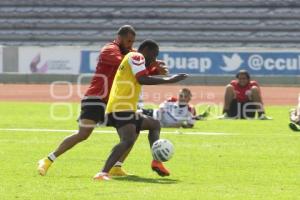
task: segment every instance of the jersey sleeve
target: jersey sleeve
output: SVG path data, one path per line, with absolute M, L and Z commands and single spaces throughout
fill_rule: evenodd
M 134 53 L 129 57 L 128 61 L 134 75 L 137 77 L 148 74 L 148 71 L 146 70 L 145 63 L 145 59 L 143 55 L 139 53 Z

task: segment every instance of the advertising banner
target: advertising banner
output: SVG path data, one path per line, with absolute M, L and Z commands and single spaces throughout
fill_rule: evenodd
M 253 75 L 274 75 L 283 76 L 300 75 L 300 51 L 266 50 L 229 50 L 219 51 L 203 50 L 185 51 L 187 50 L 169 51 L 162 50 L 157 58 L 163 60 L 169 68 L 170 74 L 181 73 L 186 73 L 196 75 L 232 75 L 242 69 L 248 70 Z M 90 50 L 83 50 L 81 53 L 80 73 L 94 73 L 97 64 L 99 53 L 98 51 Z
M 264 51 L 161 51 L 158 58 L 164 60 L 168 67 L 169 67 L 170 73 L 185 73 L 199 75 L 227 75 L 235 74 L 239 70 L 243 69 L 247 70 L 254 75 L 300 75 L 300 51 L 292 51 L 288 52 L 277 50 L 279 51 L 269 51 Z
M 62 47 L 19 47 L 19 72 L 28 74 L 32 73 L 53 74 L 79 74 L 80 62 L 80 54 L 81 52 L 79 47 L 66 47 L 60 46 Z

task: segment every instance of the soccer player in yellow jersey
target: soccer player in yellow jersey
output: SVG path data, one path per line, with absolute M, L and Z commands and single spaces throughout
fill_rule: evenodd
M 102 170 L 94 176 L 94 179 L 99 180 L 110 180 L 108 173 L 109 171 L 122 156 L 126 152 L 130 151 L 138 136 L 140 130 L 149 130 L 148 139 L 149 139 L 150 147 L 160 136 L 160 125 L 159 121 L 154 119 L 151 117 L 136 113 L 139 96 L 141 89 L 141 85 L 152 85 L 178 82 L 186 78 L 188 74 L 179 74 L 168 77 L 164 77 L 150 76 L 145 66 L 148 66 L 155 61 L 157 56 L 158 56 L 159 50 L 158 44 L 152 40 L 144 40 L 138 48 L 138 52 L 132 52 L 127 54 L 122 61 L 115 76 L 106 110 L 108 117 L 109 124 L 110 124 L 116 128 L 121 141 L 114 147 Z M 169 176 L 169 171 L 164 167 L 162 163 L 154 159 L 151 164 L 152 169 L 157 172 L 161 176 Z

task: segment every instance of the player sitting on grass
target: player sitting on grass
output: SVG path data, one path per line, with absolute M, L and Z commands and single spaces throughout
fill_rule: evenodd
M 199 120 L 203 119 L 208 116 L 209 112 L 209 108 L 203 113 L 202 114 L 197 116 L 195 108 L 191 105 L 189 103 L 192 97 L 192 95 L 191 91 L 187 88 L 184 88 L 179 91 L 178 97 L 172 97 L 160 104 L 159 109 L 141 109 L 141 112 L 146 115 L 150 116 L 160 121 L 161 126 L 164 127 L 176 127 L 191 128 L 194 126 L 195 120 Z
M 138 52 L 132 52 L 127 54 L 120 65 L 114 80 L 106 109 L 106 113 L 108 114 L 108 121 L 115 127 L 120 138 L 120 142 L 113 148 L 102 170 L 94 176 L 94 180 L 109 180 L 110 178 L 108 173 L 114 165 L 122 156 L 126 152 L 130 149 L 137 139 L 140 130 L 149 130 L 148 139 L 151 146 L 160 136 L 160 123 L 151 117 L 140 114 L 136 112 L 137 108 L 137 105 L 141 89 L 141 85 L 152 85 L 168 83 L 174 83 L 182 80 L 186 78 L 187 74 L 180 74 L 169 77 L 160 77 L 150 76 L 145 66 L 149 66 L 156 58 L 158 56 L 159 50 L 157 43 L 151 40 L 144 40 L 138 48 Z M 160 161 L 153 160 L 150 167 L 161 176 L 168 176 L 170 173 Z
M 263 104 L 260 88 L 257 82 L 250 79 L 249 73 L 245 70 L 240 70 L 236 75 L 236 80 L 232 80 L 231 83 L 226 86 L 223 112 L 223 116 L 220 117 L 220 119 L 228 118 L 237 119 L 245 119 L 254 118 L 257 111 L 258 114 L 258 119 L 264 120 L 272 118 L 266 116 Z
M 105 120 L 105 109 L 115 74 L 122 60 L 127 53 L 133 51 L 132 46 L 135 40 L 135 31 L 133 27 L 129 25 L 121 26 L 118 31 L 116 40 L 105 45 L 102 49 L 100 53 L 95 74 L 91 81 L 91 83 L 85 95 L 81 101 L 81 112 L 79 118 L 79 130 L 75 133 L 65 138 L 57 148 L 46 157 L 42 159 L 38 162 L 38 171 L 40 175 L 44 176 L 53 162 L 60 156 L 79 143 L 85 140 L 90 136 L 97 124 L 102 124 Z M 121 167 L 129 152 L 129 151 L 124 153 L 124 154 L 111 170 L 110 174 L 114 176 L 122 176 L 127 174 Z M 159 67 L 154 64 L 161 64 L 161 61 L 153 61 L 151 71 L 153 74 L 164 71 L 163 67 Z

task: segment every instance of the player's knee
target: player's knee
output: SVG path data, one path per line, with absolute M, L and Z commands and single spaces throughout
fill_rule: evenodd
M 234 91 L 234 87 L 232 85 L 228 84 L 225 88 L 225 96 L 234 96 L 235 92 Z
M 77 137 L 79 141 L 83 141 L 88 139 L 91 133 L 91 131 L 89 130 L 81 130 L 77 133 Z
M 160 132 L 161 128 L 161 125 L 159 121 L 158 120 L 154 120 L 153 123 L 153 129 L 155 130 L 159 130 Z
M 259 88 L 256 86 L 252 86 L 251 89 L 251 93 L 254 94 L 259 94 Z
M 136 141 L 136 137 L 130 137 L 132 138 L 127 138 L 127 139 L 122 141 L 126 146 L 126 148 L 128 148 L 134 145 L 135 141 Z
M 225 92 L 233 92 L 234 91 L 234 87 L 230 84 L 228 84 L 225 88 Z

